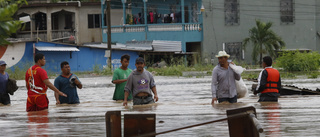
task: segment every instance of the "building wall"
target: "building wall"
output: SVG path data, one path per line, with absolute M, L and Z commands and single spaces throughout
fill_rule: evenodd
M 319 21 L 315 21 L 320 17 L 316 13 L 319 9 L 317 5 L 319 5 L 319 1 L 313 0 L 303 1 L 293 0 L 294 6 L 294 14 L 295 18 L 293 24 L 283 24 L 280 20 L 280 0 L 267 1 L 265 0 L 238 0 L 240 11 L 240 25 L 225 25 L 224 0 L 203 0 L 205 11 L 203 14 L 204 25 L 203 55 L 204 58 L 216 58 L 212 55 L 216 55 L 222 48 L 223 43 L 230 42 L 242 42 L 245 38 L 249 36 L 249 29 L 255 27 L 255 20 L 260 20 L 264 22 L 273 22 L 272 30 L 281 37 L 286 44 L 286 49 L 307 48 L 313 50 L 320 50 L 316 42 L 320 40 L 317 34 L 317 30 L 319 30 Z M 248 45 L 244 56 L 245 62 L 252 63 L 251 55 L 252 51 L 252 45 Z
M 73 3 L 73 5 L 69 5 L 69 6 L 65 4 L 58 6 L 50 6 L 50 3 L 41 6 L 35 7 L 26 7 L 20 8 L 17 14 L 18 15 L 25 13 L 31 15 L 31 17 L 34 18 L 32 15 L 37 14 L 35 13 L 41 12 L 47 14 L 47 28 L 48 32 L 52 31 L 51 30 L 52 24 L 51 25 L 52 18 L 51 14 L 54 13 L 59 12 L 63 10 L 68 12 L 72 12 L 73 17 L 72 15 L 73 26 L 76 32 L 76 38 L 77 36 L 76 43 L 77 45 L 81 45 L 84 43 L 90 43 L 94 42 L 97 43 L 102 42 L 102 32 L 101 28 L 88 28 L 88 14 L 101 14 L 101 7 L 100 3 L 87 5 L 86 4 L 85 2 L 82 2 L 80 8 L 77 4 Z M 121 25 L 122 23 L 122 17 L 123 13 L 122 9 L 112 9 L 111 19 L 111 24 L 114 25 Z M 65 25 L 64 26 L 65 21 L 64 16 L 60 16 L 59 19 L 59 29 L 64 29 Z M 36 32 L 35 23 L 36 22 L 32 22 L 31 24 L 34 32 Z M 49 36 L 52 34 L 47 32 L 48 40 L 50 42 Z
M 319 40 L 320 36 L 320 18 L 319 14 L 316 14 L 315 16 L 316 22 L 315 20 L 316 26 L 316 33 L 317 31 L 316 36 L 316 50 L 319 51 L 320 51 L 320 38 Z M 314 3 L 315 7 L 316 13 L 319 13 L 320 12 L 320 8 L 319 5 L 320 7 L 320 2 L 319 0 L 315 0 L 315 5 Z
M 49 73 L 61 73 L 60 64 L 61 62 L 65 61 L 69 62 L 72 72 L 79 72 L 92 71 L 95 69 L 99 69 L 101 72 L 103 68 L 107 67 L 107 57 L 105 57 L 106 49 L 99 48 L 85 47 L 78 47 L 79 51 L 39 51 L 35 49 L 35 53 L 42 53 L 45 55 L 46 65 L 42 67 Z M 33 54 L 34 50 L 33 46 L 38 47 L 68 47 L 71 45 L 56 44 L 58 43 L 40 42 L 36 43 L 32 42 L 22 42 L 20 43 L 16 43 L 7 47 L 0 47 L 1 51 L 5 51 L 0 53 L 0 60 L 4 60 L 8 64 L 8 68 L 13 70 L 17 67 L 21 69 L 27 69 L 34 64 Z M 128 67 L 131 69 L 135 69 L 135 59 L 139 57 L 138 52 L 134 51 L 112 50 L 112 66 L 114 69 L 121 66 L 120 59 L 122 55 L 127 54 L 131 56 L 130 62 Z
M 102 42 L 102 36 L 101 38 L 102 31 L 101 33 L 101 28 L 88 28 L 88 14 L 101 14 L 101 9 L 100 5 L 96 5 L 98 6 L 89 6 L 83 7 L 80 9 L 79 10 L 79 14 L 78 19 L 79 17 L 79 23 L 81 23 L 81 25 L 79 27 L 79 44 L 91 42 Z
M 141 25 L 140 23 L 127 25 L 125 27 L 117 25 L 111 27 L 114 29 L 118 29 L 118 31 L 112 32 L 111 42 L 116 43 L 116 42 L 121 43 L 125 43 L 128 41 L 147 41 L 157 40 L 182 41 L 182 51 L 185 52 L 186 50 L 186 43 L 191 42 L 201 42 L 203 37 L 202 29 L 202 15 L 200 12 L 201 4 L 201 0 L 185 0 L 169 1 L 155 0 L 151 0 L 146 3 L 147 7 L 147 12 L 150 11 L 156 12 L 158 14 L 169 14 L 173 12 L 178 13 L 182 10 L 180 9 L 181 1 L 184 1 L 184 5 L 188 8 L 188 17 L 186 23 L 176 22 L 178 23 L 160 23 L 161 17 L 157 23 L 148 24 L 144 24 L 144 20 Z M 131 9 L 127 10 L 127 14 L 131 14 L 135 17 L 137 17 L 139 13 L 143 13 L 144 2 L 140 0 L 131 0 Z M 170 30 L 166 29 L 162 31 L 150 31 L 147 29 L 155 26 L 159 28 L 173 28 L 174 24 L 175 25 L 179 26 L 175 28 L 183 27 L 183 29 L 178 31 L 176 30 Z M 103 42 L 107 43 L 107 30 L 105 25 L 102 36 L 103 34 Z M 192 30 L 188 29 L 184 30 L 185 26 L 189 28 L 189 26 L 194 26 L 192 25 L 196 26 Z M 192 8 L 193 6 L 197 6 L 196 8 Z M 145 18 L 142 14 L 141 18 Z M 196 28 L 197 24 L 200 27 Z
M 118 50 L 113 50 L 112 53 L 112 61 L 113 69 L 119 68 L 121 65 L 120 60 L 121 62 L 121 56 L 125 54 L 128 54 L 130 57 L 128 68 L 132 69 L 132 70 L 136 69 L 135 64 L 136 57 L 137 59 L 139 56 L 138 52 L 134 51 L 130 51 Z

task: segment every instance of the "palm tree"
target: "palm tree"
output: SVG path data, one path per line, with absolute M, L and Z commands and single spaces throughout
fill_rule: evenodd
M 244 39 L 243 42 L 243 44 L 244 50 L 249 42 L 250 42 L 254 45 L 253 46 L 252 58 L 255 63 L 257 62 L 257 57 L 260 53 L 259 64 L 263 63 L 262 62 L 262 54 L 266 54 L 268 51 L 268 53 L 271 57 L 275 57 L 276 55 L 276 51 L 274 50 L 278 50 L 281 48 L 285 46 L 284 40 L 283 42 L 281 38 L 271 30 L 272 23 L 270 22 L 265 23 L 258 20 L 256 20 L 256 27 L 251 28 L 249 31 L 249 37 Z
M 22 21 L 14 20 L 13 17 L 16 12 L 20 6 L 24 5 L 22 4 L 27 4 L 27 1 L 25 0 L 0 0 L 0 46 L 4 46 L 10 44 L 10 42 L 6 40 L 8 38 L 18 30 L 21 28 Z

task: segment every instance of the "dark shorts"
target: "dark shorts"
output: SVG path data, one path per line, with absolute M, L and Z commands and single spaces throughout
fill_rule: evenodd
M 141 97 L 137 96 L 133 98 L 133 105 L 137 105 L 150 104 L 155 103 L 152 97 L 152 95 L 147 96 Z
M 258 102 L 278 102 L 278 97 L 281 95 L 278 93 L 264 93 L 260 95 Z
M 4 105 L 6 105 L 10 104 L 10 97 L 8 93 L 3 93 L 5 94 L 0 94 L 0 103 Z
M 230 103 L 236 103 L 237 101 L 237 96 L 236 96 L 232 98 L 218 98 L 218 102 L 220 103 L 226 101 L 228 101 Z
M 261 95 L 258 101 L 259 102 L 278 102 L 278 97 L 272 97 L 268 96 L 270 97 L 266 96 L 262 96 L 261 98 Z

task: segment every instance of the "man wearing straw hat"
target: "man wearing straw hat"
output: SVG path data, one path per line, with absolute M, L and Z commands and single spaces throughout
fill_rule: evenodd
M 240 74 L 235 73 L 235 71 L 230 67 L 229 66 L 228 58 L 231 56 L 224 51 L 219 51 L 218 55 L 215 56 L 218 58 L 219 64 L 213 69 L 212 74 L 212 81 L 211 86 L 212 96 L 212 100 L 211 104 L 213 105 L 217 100 L 220 103 L 226 101 L 230 103 L 236 103 L 237 101 L 236 80 L 240 80 L 241 76 Z

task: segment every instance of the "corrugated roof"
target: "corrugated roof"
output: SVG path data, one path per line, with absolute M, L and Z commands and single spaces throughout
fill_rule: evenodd
M 182 46 L 181 41 L 166 41 L 158 40 L 154 40 L 152 43 L 153 48 L 154 50 L 152 51 L 159 52 L 181 52 L 182 50 L 181 46 L 181 44 Z
M 81 51 L 75 47 L 38 47 L 40 46 L 36 47 L 37 50 L 42 51 Z
M 108 49 L 108 47 L 107 43 L 87 43 L 82 45 L 85 47 L 96 48 Z M 115 45 L 110 45 L 113 46 Z
M 128 41 L 124 44 L 120 43 L 116 43 L 115 45 L 111 45 L 112 47 L 112 49 L 129 50 L 134 51 L 144 51 L 163 52 L 173 52 L 178 53 L 182 51 L 182 46 L 181 41 L 170 41 L 158 40 L 155 40 L 151 41 Z M 87 47 L 98 48 L 103 48 L 107 49 L 107 45 L 106 43 L 102 43 L 96 44 L 92 43 L 90 44 L 85 44 L 83 45 Z
M 126 43 L 126 47 L 127 45 L 126 49 L 136 50 L 145 51 L 151 51 L 153 50 L 152 45 L 152 41 L 129 41 L 127 42 Z

